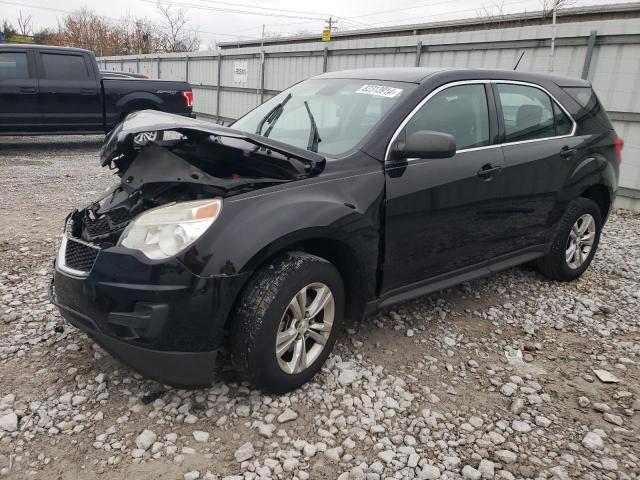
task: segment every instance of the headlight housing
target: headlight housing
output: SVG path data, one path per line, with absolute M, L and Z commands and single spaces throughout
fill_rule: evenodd
M 175 203 L 154 208 L 139 215 L 129 224 L 119 239 L 118 245 L 140 251 L 150 259 L 162 259 L 171 257 L 184 250 L 201 236 L 213 223 L 219 215 L 222 209 L 222 199 L 209 199 Z

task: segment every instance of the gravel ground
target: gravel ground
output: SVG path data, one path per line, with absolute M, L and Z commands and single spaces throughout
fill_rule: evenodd
M 0 475 L 9 478 L 76 479 L 238 479 L 269 478 L 296 479 L 573 478 L 640 478 L 640 216 L 620 211 L 611 216 L 593 265 L 579 281 L 563 284 L 547 281 L 531 269 L 519 268 L 415 300 L 381 312 L 343 333 L 323 372 L 301 390 L 279 397 L 264 395 L 239 382 L 224 359 L 218 369 L 218 381 L 208 390 L 186 391 L 170 389 L 145 380 L 114 360 L 79 332 L 65 324 L 47 300 L 47 288 L 63 218 L 73 205 L 82 206 L 115 181 L 109 172 L 97 166 L 98 137 L 0 138 Z

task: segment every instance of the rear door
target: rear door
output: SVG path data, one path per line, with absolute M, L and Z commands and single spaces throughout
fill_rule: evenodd
M 510 239 L 512 250 L 524 248 L 547 243 L 550 229 L 563 209 L 561 193 L 571 171 L 575 170 L 576 164 L 585 151 L 585 144 L 581 137 L 575 135 L 576 124 L 571 117 L 546 89 L 534 84 L 500 81 L 493 84 L 502 130 L 502 140 L 506 166 L 504 174 L 506 200 L 508 204 L 508 229 L 506 233 Z
M 497 120 L 490 82 L 478 81 L 447 85 L 431 93 L 409 117 L 392 144 L 420 130 L 437 131 L 452 134 L 456 138 L 457 152 L 453 157 L 440 159 L 409 159 L 405 161 L 386 161 L 386 220 L 383 294 L 428 280 L 447 273 L 463 271 L 504 253 L 505 247 L 502 239 L 505 227 L 502 221 L 504 188 L 503 168 L 505 164 L 502 151 L 497 142 Z
M 75 130 L 90 131 L 98 131 L 103 129 L 102 109 L 99 79 L 95 78 L 95 73 L 86 56 L 80 52 L 69 52 L 41 49 L 38 54 L 39 66 L 41 77 L 39 82 L 40 88 L 40 101 L 44 123 L 52 130 L 71 131 Z
M 0 131 L 9 132 L 34 131 L 41 122 L 41 116 L 38 101 L 38 82 L 35 73 L 35 66 L 31 54 L 27 49 L 15 48 L 1 48 L 0 53 Z

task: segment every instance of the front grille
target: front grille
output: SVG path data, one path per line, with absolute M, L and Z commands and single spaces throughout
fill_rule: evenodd
M 131 216 L 129 212 L 126 208 L 121 207 L 105 213 L 93 220 L 85 213 L 84 223 L 86 230 L 90 237 L 96 237 L 106 235 L 122 228 L 131 220 Z
M 78 242 L 71 238 L 67 238 L 66 245 L 66 249 L 64 253 L 65 257 L 65 266 L 72 269 L 86 272 L 90 271 L 100 250 L 98 249 Z

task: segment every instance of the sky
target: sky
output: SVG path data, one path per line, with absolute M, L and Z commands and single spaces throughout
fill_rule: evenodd
M 341 29 L 384 27 L 402 24 L 431 22 L 476 17 L 487 11 L 497 14 L 500 5 L 504 14 L 540 10 L 543 0 L 424 0 L 368 0 L 364 1 L 324 0 L 314 2 L 295 0 L 220 0 L 159 0 L 165 3 L 185 9 L 190 19 L 190 28 L 197 32 L 201 39 L 201 49 L 211 49 L 216 43 L 261 38 L 264 23 L 266 34 L 292 35 L 304 31 L 320 34 L 330 16 L 337 21 L 336 26 Z M 15 24 L 20 10 L 24 15 L 31 15 L 35 27 L 55 27 L 58 20 L 73 11 L 85 6 L 97 14 L 114 20 L 126 16 L 144 17 L 160 22 L 156 7 L 156 0 L 56 0 L 0 0 L 0 21 L 6 19 Z M 569 0 L 574 6 L 595 5 L 605 5 L 612 2 L 605 0 Z

